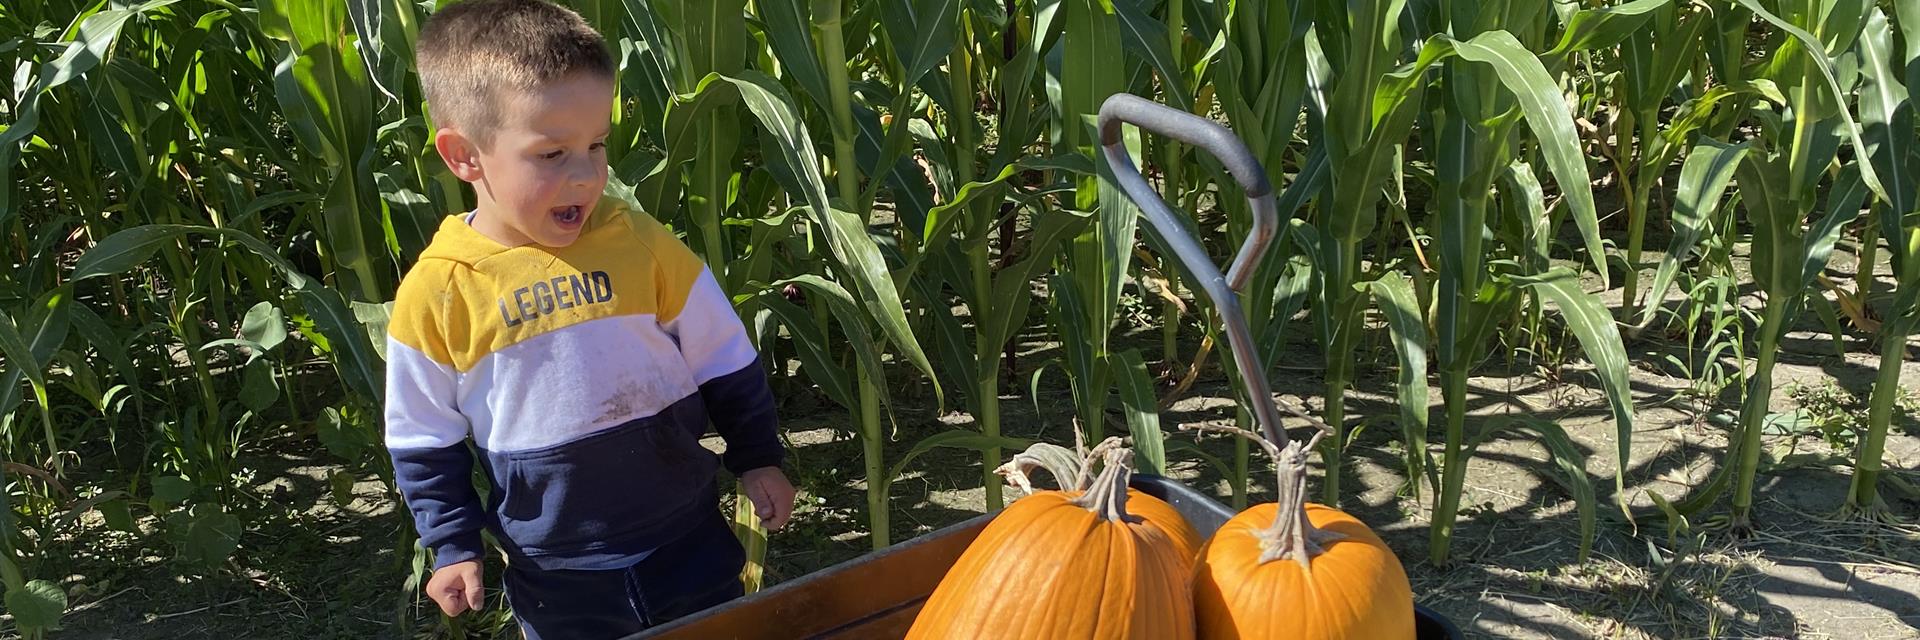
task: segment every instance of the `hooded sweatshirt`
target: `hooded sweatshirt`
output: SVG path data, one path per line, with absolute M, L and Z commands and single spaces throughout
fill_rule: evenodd
M 488 528 L 513 560 L 525 559 L 540 569 L 601 568 L 675 540 L 716 507 L 715 474 L 721 464 L 736 474 L 781 463 L 784 457 L 768 381 L 742 324 L 707 266 L 661 224 L 613 199 L 602 199 L 574 243 L 561 249 L 532 245 L 508 248 L 478 233 L 460 216 L 448 216 L 399 287 L 388 328 L 385 435 L 398 483 L 423 544 L 437 553 L 435 568 L 480 556 L 483 530 Z M 719 459 L 698 443 L 710 421 L 727 444 Z M 472 477 L 477 460 L 490 488 L 483 504 Z

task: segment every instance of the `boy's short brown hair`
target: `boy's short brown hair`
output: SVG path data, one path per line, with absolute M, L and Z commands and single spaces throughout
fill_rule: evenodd
M 586 72 L 612 78 L 613 64 L 601 35 L 573 10 L 542 0 L 469 0 L 449 5 L 433 14 L 422 28 L 416 46 L 416 66 L 428 106 L 438 126 L 454 126 L 481 145 L 490 144 L 499 115 L 498 100 L 509 91 L 528 91 L 576 73 Z

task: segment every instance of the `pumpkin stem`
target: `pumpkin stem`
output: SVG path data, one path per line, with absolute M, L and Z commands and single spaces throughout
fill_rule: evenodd
M 1104 466 L 1089 488 L 1085 492 L 1071 500 L 1073 504 L 1089 509 L 1102 519 L 1113 522 L 1126 522 L 1133 521 L 1126 510 L 1128 482 L 1131 470 L 1132 451 L 1118 446 L 1108 447 L 1106 441 L 1094 449 L 1103 453 Z
M 1109 456 L 1111 452 L 1119 450 L 1124 446 L 1124 441 L 1118 437 L 1108 437 L 1088 451 L 1081 451 L 1081 463 L 1073 487 L 1067 487 L 1063 485 L 1063 489 L 1086 490 L 1097 480 L 1093 468 L 1095 461 L 1102 460 Z
M 1277 510 L 1274 524 L 1260 534 L 1262 552 L 1259 559 L 1260 563 L 1290 558 L 1295 560 L 1305 569 L 1311 569 L 1311 559 L 1322 553 L 1326 544 L 1342 539 L 1344 535 L 1314 527 L 1307 516 L 1305 508 L 1307 492 L 1306 453 L 1313 445 L 1292 441 L 1276 457 L 1277 466 Z
M 1006 463 L 995 469 L 995 473 L 1004 477 L 1008 483 L 1020 490 L 1024 496 L 1034 493 L 1030 475 L 1037 469 L 1044 469 L 1054 478 L 1055 484 L 1066 490 L 1077 489 L 1076 480 L 1081 472 L 1082 457 L 1075 452 L 1054 444 L 1041 442 L 1032 445 L 1024 451 L 1014 454 Z
M 1277 467 L 1277 511 L 1274 524 L 1259 534 L 1262 551 L 1258 563 L 1290 558 L 1300 563 L 1303 568 L 1310 568 L 1311 559 L 1323 552 L 1323 545 L 1346 538 L 1342 534 L 1314 527 L 1305 514 L 1307 474 L 1306 452 L 1314 449 L 1326 432 L 1318 432 L 1304 443 L 1294 440 L 1282 448 L 1257 433 L 1233 426 L 1188 424 L 1180 426 L 1183 430 L 1214 431 L 1240 436 L 1259 444 L 1275 462 Z
M 1095 481 L 1094 464 L 1110 451 L 1124 446 L 1124 441 L 1117 437 L 1108 437 L 1090 451 L 1085 450 L 1083 443 L 1077 442 L 1075 451 L 1049 443 L 1035 443 L 1025 450 L 1012 456 L 1006 463 L 995 469 L 995 473 L 1004 477 L 1009 484 L 1029 495 L 1034 492 L 1030 475 L 1037 469 L 1046 469 L 1062 491 L 1084 491 Z

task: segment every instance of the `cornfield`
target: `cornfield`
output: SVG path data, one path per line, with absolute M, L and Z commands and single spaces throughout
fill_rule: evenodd
M 1753 532 L 1755 505 L 1778 458 L 1761 437 L 1779 423 L 1775 369 L 1790 328 L 1811 311 L 1843 350 L 1878 353 L 1864 417 L 1845 440 L 1846 516 L 1887 522 L 1907 503 L 1883 489 L 1910 486 L 1886 454 L 1920 306 L 1920 139 L 1911 87 L 1920 86 L 1920 3 L 1915 0 L 1285 0 L 567 0 L 606 36 L 619 69 L 608 192 L 670 225 L 712 266 L 771 366 L 781 394 L 823 397 L 861 448 L 866 542 L 893 544 L 894 484 L 938 448 L 977 457 L 986 510 L 1004 504 L 995 467 L 1045 426 L 1004 421 L 1003 402 L 1040 402 L 1046 385 L 1063 385 L 1078 436 L 1129 435 L 1147 472 L 1207 468 L 1237 508 L 1263 473 L 1243 441 L 1215 451 L 1163 425 L 1174 397 L 1237 372 L 1213 331 L 1217 315 L 1111 180 L 1092 123 L 1106 97 L 1128 92 L 1224 123 L 1247 142 L 1275 184 L 1284 227 L 1242 300 L 1266 363 L 1304 339 L 1317 353 L 1304 403 L 1337 431 L 1320 448 L 1320 502 L 1353 501 L 1355 465 L 1388 460 L 1427 530 L 1426 560 L 1450 564 L 1471 460 L 1494 439 L 1537 441 L 1579 518 L 1577 558 L 1608 528 L 1645 536 L 1714 514 L 1734 537 Z M 0 584 L 14 631 L 33 638 L 59 627 L 72 602 L 58 572 L 67 557 L 111 535 L 156 536 L 181 572 L 232 570 L 236 549 L 272 549 L 246 519 L 258 480 L 249 458 L 275 446 L 326 452 L 335 497 L 372 478 L 396 501 L 380 436 L 386 304 L 442 216 L 469 209 L 473 195 L 439 160 L 411 57 L 419 25 L 441 2 L 392 0 L 21 0 L 0 8 L 0 226 L 6 237 L 0 284 Z M 1654 493 L 1632 491 L 1636 411 L 1656 402 L 1629 383 L 1638 368 L 1687 379 L 1693 401 L 1730 415 L 1712 479 Z M 1251 215 L 1235 181 L 1207 154 L 1129 130 L 1130 155 L 1213 255 L 1230 257 L 1250 232 Z M 1591 386 L 1613 450 L 1591 451 L 1546 413 L 1482 416 L 1474 378 L 1488 368 L 1515 366 Z M 418 606 L 426 553 L 392 512 L 394 625 L 471 632 Z M 1374 374 L 1388 381 L 1393 408 L 1362 411 L 1348 396 Z M 1836 247 L 1859 257 L 1852 277 L 1829 275 Z M 757 556 L 767 552 L 747 509 L 736 523 Z M 1253 428 L 1249 397 L 1220 418 Z

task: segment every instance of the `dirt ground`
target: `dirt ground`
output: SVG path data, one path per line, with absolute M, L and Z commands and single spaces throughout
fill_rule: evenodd
M 1736 541 L 1723 526 L 1726 500 L 1671 534 L 1648 493 L 1678 500 L 1720 466 L 1737 389 L 1707 399 L 1684 394 L 1690 379 L 1662 361 L 1668 353 L 1686 358 L 1686 344 L 1661 335 L 1629 341 L 1636 416 L 1625 496 L 1635 507 L 1633 524 L 1613 505 L 1617 434 L 1585 361 L 1552 370 L 1493 361 L 1481 366 L 1472 382 L 1473 422 L 1505 412 L 1557 420 L 1579 445 L 1597 494 L 1598 532 L 1587 560 L 1577 559 L 1578 511 L 1541 445 L 1526 439 L 1494 439 L 1471 460 L 1449 567 L 1427 564 L 1431 488 L 1418 500 L 1406 494 L 1392 383 L 1395 358 L 1386 342 L 1365 342 L 1357 355 L 1363 374 L 1349 400 L 1348 415 L 1369 424 L 1350 445 L 1342 506 L 1368 522 L 1400 554 L 1420 603 L 1443 614 L 1474 638 L 1920 638 L 1920 525 L 1863 524 L 1834 518 L 1848 485 L 1852 454 L 1812 432 L 1769 434 L 1756 499 L 1753 537 Z M 405 607 L 424 615 L 423 601 L 403 596 L 410 568 L 393 547 L 407 521 L 380 484 L 364 478 L 345 505 L 329 497 L 326 453 L 310 438 L 287 435 L 248 457 L 256 479 L 241 550 L 226 567 L 203 575 L 180 575 L 161 537 L 90 531 L 62 569 L 74 606 L 57 638 L 298 638 L 444 636 L 433 619 L 410 631 L 394 628 L 395 613 Z M 767 581 L 777 583 L 851 559 L 869 550 L 860 446 L 846 413 L 807 393 L 782 392 L 796 484 L 804 493 L 791 527 L 771 537 Z M 1831 337 L 1810 311 L 1783 344 L 1771 409 L 1833 420 L 1862 417 L 1876 359 L 1866 334 L 1849 329 L 1845 357 L 1835 355 Z M 892 487 L 892 539 L 900 541 L 979 514 L 984 509 L 978 454 L 941 448 L 915 460 Z M 1043 378 L 1039 398 L 1025 397 L 1031 373 L 1052 352 L 1042 345 L 1023 352 L 1003 403 L 1006 434 L 1070 444 L 1070 400 L 1058 370 Z M 892 462 L 925 435 L 969 422 L 961 413 L 935 417 L 925 388 L 897 394 L 898 430 L 886 449 Z M 1316 351 L 1303 320 L 1293 329 L 1275 392 L 1317 403 L 1322 394 Z M 1888 477 L 1920 485 L 1920 393 L 1899 410 L 1887 450 Z M 1231 419 L 1231 402 L 1216 369 L 1161 418 L 1164 426 Z M 1170 475 L 1226 500 L 1231 490 L 1215 467 L 1175 451 Z M 1920 522 L 1920 495 L 1904 494 L 1890 483 L 1883 493 L 1896 516 Z M 1157 329 L 1123 338 L 1157 359 Z M 1272 499 L 1271 479 L 1257 470 L 1249 493 L 1255 502 Z M 1840 252 L 1829 269 L 1836 280 L 1850 279 L 1853 257 Z M 1231 442 L 1207 436 L 1200 447 L 1218 456 L 1232 456 Z M 1920 387 L 1920 362 L 1902 362 L 1907 388 Z M 1438 458 L 1442 428 L 1436 386 L 1433 455 Z M 1831 400 L 1841 391 L 1853 394 L 1855 403 Z

